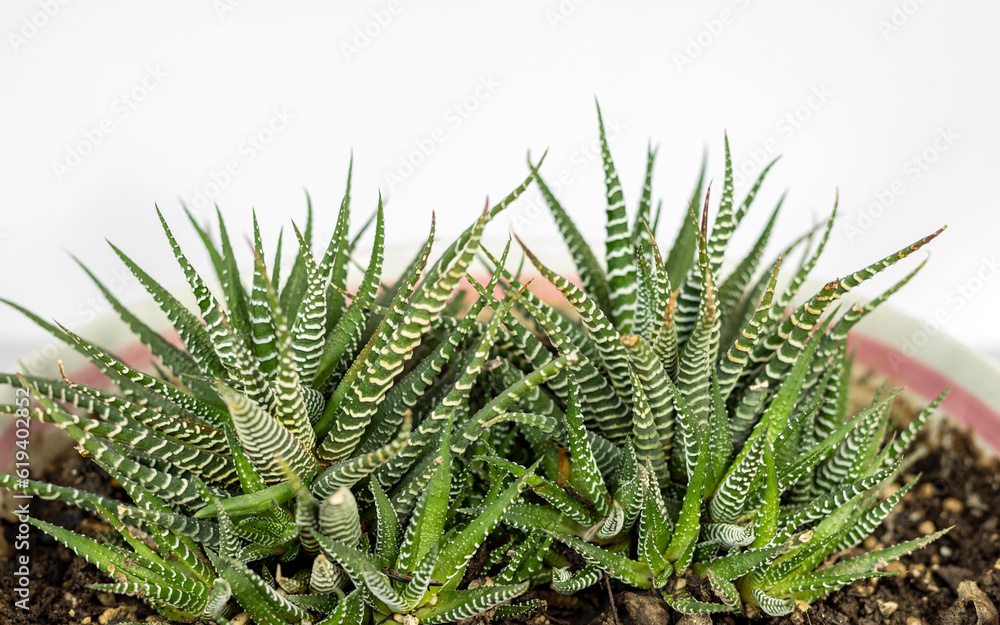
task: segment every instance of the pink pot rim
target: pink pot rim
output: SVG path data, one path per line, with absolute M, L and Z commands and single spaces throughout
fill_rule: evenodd
M 1000 454 L 1000 415 L 959 382 L 948 377 L 916 359 L 907 356 L 899 350 L 885 344 L 876 339 L 861 332 L 852 332 L 849 338 L 849 349 L 854 349 L 856 362 L 869 367 L 910 390 L 925 400 L 931 400 L 950 386 L 950 391 L 939 408 L 949 417 L 971 427 L 978 437 L 995 453 Z

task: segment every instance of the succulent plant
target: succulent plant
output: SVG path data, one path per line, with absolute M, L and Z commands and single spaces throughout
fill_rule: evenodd
M 849 415 L 847 399 L 852 359 L 847 350 L 848 330 L 918 272 L 919 266 L 874 301 L 839 312 L 836 303 L 844 294 L 927 244 L 939 231 L 827 285 L 787 312 L 830 236 L 837 205 L 812 253 L 808 249 L 786 288 L 776 288 L 781 261 L 801 240 L 788 249 L 756 277 L 781 200 L 749 253 L 722 277 L 726 245 L 751 205 L 771 165 L 766 166 L 741 204 L 735 205 L 728 137 L 725 143 L 725 180 L 714 222 L 709 229 L 709 188 L 701 201 L 704 171 L 691 200 L 689 212 L 665 261 L 653 235 L 660 215 L 651 216 L 651 174 L 656 153 L 650 149 L 639 207 L 629 228 L 622 190 L 601 125 L 601 144 L 607 192 L 606 271 L 529 160 L 538 184 L 579 272 L 580 287 L 553 272 L 525 247 L 530 263 L 564 296 L 571 314 L 524 291 L 518 276 L 503 272 L 511 296 L 556 352 L 572 358 L 566 372 L 545 383 L 555 402 L 544 400 L 529 409 L 556 418 L 564 427 L 556 443 L 527 433 L 533 457 L 542 459 L 543 474 L 527 478 L 534 498 L 513 508 L 504 520 L 524 532 L 542 531 L 583 557 L 579 562 L 553 558 L 552 585 L 563 593 L 581 590 L 607 574 L 637 588 L 662 588 L 668 604 L 683 612 L 756 611 L 778 616 L 792 610 L 795 600 L 810 601 L 855 580 L 884 575 L 875 566 L 901 557 L 937 538 L 942 532 L 823 567 L 829 556 L 857 545 L 882 522 L 915 480 L 882 501 L 876 495 L 900 474 L 904 449 L 944 397 L 944 393 L 895 436 L 888 424 L 893 393 L 882 393 L 858 415 Z M 708 578 L 714 596 L 696 597 L 670 579 L 693 573 Z M 511 461 L 493 457 L 489 462 L 522 480 L 525 470 Z
M 727 139 L 722 198 L 709 230 L 709 192 L 699 180 L 685 220 L 665 259 L 655 240 L 661 209 L 652 214 L 650 182 L 655 153 L 650 150 L 641 201 L 631 226 L 601 124 L 601 142 L 608 192 L 606 270 L 539 176 L 540 160 L 512 193 L 484 213 L 431 263 L 434 228 L 404 275 L 382 285 L 385 219 L 381 205 L 352 239 L 350 176 L 333 235 L 321 256 L 312 253 L 312 205 L 291 268 L 283 271 L 280 232 L 270 272 L 255 217 L 252 276 L 241 276 L 225 222 L 218 217 L 218 243 L 187 213 L 207 251 L 218 286 L 211 288 L 185 256 L 161 213 L 163 231 L 198 305 L 192 313 L 117 247 L 113 249 L 165 312 L 184 346 L 178 348 L 131 312 L 84 266 L 119 315 L 155 356 L 155 372 L 139 371 L 84 338 L 4 299 L 95 363 L 117 387 L 116 392 L 62 379 L 3 373 L 0 383 L 30 389 L 36 405 L 1 407 L 6 412 L 55 424 L 75 439 L 79 448 L 123 486 L 132 503 L 2 474 L 0 486 L 85 508 L 106 517 L 115 530 L 94 540 L 33 518 L 33 522 L 112 577 L 105 590 L 138 595 L 170 620 L 227 622 L 243 610 L 256 623 L 438 623 L 515 614 L 540 606 L 538 599 L 512 603 L 530 587 L 546 584 L 570 594 L 609 577 L 638 588 L 658 588 L 677 610 L 781 613 L 857 579 L 888 574 L 874 568 L 932 541 L 940 533 L 830 565 L 827 557 L 855 545 L 875 529 L 913 483 L 881 501 L 876 494 L 900 474 L 905 449 L 942 397 L 896 435 L 890 425 L 890 392 L 857 415 L 848 415 L 848 329 L 914 275 L 919 267 L 874 301 L 838 312 L 834 302 L 851 289 L 918 249 L 938 233 L 832 283 L 785 315 L 830 235 L 832 216 L 812 253 L 807 250 L 788 287 L 776 288 L 780 260 L 809 237 L 790 245 L 769 270 L 759 270 L 780 203 L 750 253 L 721 278 L 728 240 L 750 207 L 770 165 L 737 208 Z M 497 258 L 479 244 L 486 224 L 521 194 L 536 180 L 579 270 L 580 287 L 550 271 L 525 247 L 526 259 L 567 298 L 572 312 L 538 298 L 507 263 L 511 241 Z M 374 223 L 375 242 L 357 290 L 346 292 L 357 240 Z M 691 595 L 678 581 L 693 573 L 708 578 L 716 598 Z M 490 274 L 484 285 L 468 272 L 478 253 Z
M 375 222 L 375 243 L 359 288 L 345 297 L 347 269 L 357 238 L 349 239 L 350 178 L 335 230 L 321 258 L 311 252 L 312 209 L 304 233 L 294 230 L 300 249 L 279 293 L 281 235 L 271 276 L 266 269 L 261 234 L 254 219 L 255 270 L 247 285 L 240 277 L 226 225 L 219 214 L 219 244 L 187 213 L 205 244 L 223 296 L 218 299 L 180 248 L 163 215 L 158 213 L 168 242 L 197 301 L 198 314 L 188 310 L 117 247 L 113 249 L 165 312 L 185 347 L 177 347 L 134 315 L 84 266 L 121 317 L 157 358 L 156 374 L 139 371 L 75 333 L 7 301 L 95 363 L 119 389 L 114 392 L 63 380 L 12 374 L 0 375 L 1 382 L 31 390 L 37 406 L 5 405 L 6 412 L 58 425 L 77 441 L 79 449 L 123 485 L 133 504 L 4 474 L 0 485 L 48 499 L 57 499 L 106 516 L 120 535 L 95 541 L 38 520 L 30 520 L 115 579 L 105 590 L 139 595 L 168 618 L 185 621 L 203 617 L 223 622 L 243 608 L 256 623 L 356 622 L 371 609 L 434 623 L 480 612 L 521 594 L 526 586 L 511 577 L 509 584 L 458 590 L 464 567 L 518 492 L 512 489 L 467 523 L 456 524 L 450 510 L 451 457 L 437 448 L 444 424 L 467 419 L 462 411 L 504 318 L 502 312 L 483 330 L 474 322 L 481 304 L 462 321 L 441 317 L 474 256 L 485 224 L 523 191 L 531 178 L 482 216 L 434 263 L 428 264 L 435 228 L 403 277 L 378 296 L 384 248 L 384 217 L 381 203 L 364 228 Z M 535 387 L 565 364 L 560 358 L 492 400 L 489 417 L 500 421 L 518 393 Z M 375 541 L 361 531 L 364 511 L 377 514 Z M 388 566 L 413 579 L 402 586 L 380 570 Z M 398 517 L 411 517 L 405 533 L 400 535 Z M 358 590 L 344 597 L 342 589 L 349 579 Z M 463 429 L 466 444 L 483 432 Z M 386 306 L 378 316 L 370 311 L 380 298 Z M 420 351 L 419 364 L 406 366 Z

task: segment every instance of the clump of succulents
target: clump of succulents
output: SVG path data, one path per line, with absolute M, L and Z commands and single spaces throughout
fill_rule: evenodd
M 741 204 L 735 204 L 728 139 L 721 201 L 709 229 L 709 191 L 698 181 L 689 213 L 666 260 L 653 237 L 660 210 L 651 218 L 651 173 L 656 153 L 649 150 L 644 188 L 630 229 L 621 187 L 601 126 L 601 142 L 607 194 L 606 271 L 540 176 L 536 179 L 579 272 L 581 287 L 554 273 L 525 247 L 530 263 L 563 294 L 579 325 L 557 307 L 522 291 L 518 277 L 504 272 L 510 294 L 556 353 L 571 357 L 567 370 L 544 385 L 552 395 L 529 408 L 556 420 L 561 427 L 555 444 L 526 430 L 533 460 L 541 458 L 542 474 L 527 477 L 534 498 L 510 509 L 504 521 L 523 532 L 541 531 L 583 557 L 581 562 L 551 557 L 553 588 L 567 593 L 582 589 L 609 575 L 637 588 L 668 588 L 664 599 L 682 612 L 753 611 L 779 616 L 792 610 L 795 600 L 810 601 L 856 580 L 888 574 L 875 568 L 929 543 L 942 532 L 821 568 L 829 556 L 857 545 L 878 526 L 915 482 L 880 501 L 877 493 L 899 476 L 904 450 L 944 396 L 939 397 L 906 428 L 894 435 L 888 418 L 894 393 L 882 394 L 859 415 L 848 415 L 851 357 L 847 350 L 848 330 L 913 276 L 919 267 L 874 301 L 838 312 L 837 299 L 931 241 L 940 231 L 826 285 L 819 292 L 787 311 L 832 232 L 836 205 L 814 252 L 807 252 L 785 289 L 776 286 L 784 251 L 762 275 L 756 277 L 781 201 L 749 253 L 721 279 L 728 241 L 750 207 L 770 165 L 766 167 Z M 698 598 L 670 580 L 693 573 L 708 578 L 714 596 Z M 517 477 L 529 474 L 514 462 L 492 456 L 491 464 Z
M 322 256 L 311 251 L 312 211 L 303 232 L 295 231 L 300 249 L 279 291 L 281 236 L 272 274 L 266 269 L 261 233 L 254 222 L 254 273 L 245 283 L 237 269 L 233 246 L 220 214 L 218 245 L 191 219 L 206 245 L 222 296 L 217 297 L 180 249 L 165 219 L 160 215 L 166 238 L 197 301 L 198 313 L 189 311 L 118 248 L 113 248 L 170 319 L 185 347 L 179 348 L 146 325 L 97 281 L 109 302 L 159 361 L 154 374 L 135 369 L 75 333 L 10 303 L 94 362 L 119 389 L 115 393 L 64 380 L 7 374 L 0 381 L 30 389 L 38 404 L 19 413 L 59 426 L 77 441 L 80 449 L 125 487 L 132 504 L 48 484 L 0 475 L 0 485 L 50 499 L 57 499 L 104 515 L 121 535 L 97 542 L 32 518 L 32 522 L 108 573 L 115 580 L 102 589 L 139 595 L 168 618 L 185 621 L 203 617 L 225 623 L 242 609 L 257 623 L 355 623 L 366 613 L 412 617 L 423 623 L 447 622 L 476 614 L 522 594 L 526 587 L 511 571 L 509 583 L 458 589 L 466 564 L 497 524 L 518 491 L 514 486 L 476 518 L 456 521 L 450 511 L 452 463 L 445 425 L 466 422 L 464 410 L 505 315 L 500 310 L 486 329 L 474 323 L 480 304 L 462 322 L 447 316 L 449 302 L 475 255 L 485 224 L 523 191 L 531 178 L 486 212 L 433 263 L 429 263 L 434 228 L 404 277 L 378 295 L 384 248 L 384 219 L 381 203 L 373 217 L 376 240 L 359 288 L 345 297 L 347 271 L 356 239 L 349 239 L 350 184 L 333 235 Z M 565 365 L 559 359 L 491 399 L 489 418 L 501 421 L 517 397 Z M 375 515 L 374 532 L 362 533 L 362 512 Z M 463 443 L 473 442 L 483 429 L 463 429 Z M 349 581 L 355 591 L 343 596 Z
M 637 588 L 658 588 L 678 611 L 756 611 L 779 615 L 857 579 L 885 575 L 876 566 L 916 550 L 941 533 L 828 565 L 829 556 L 858 544 L 879 525 L 913 483 L 881 501 L 877 493 L 900 474 L 905 447 L 942 398 L 898 433 L 890 426 L 890 392 L 857 415 L 848 415 L 848 329 L 916 273 L 916 269 L 875 301 L 839 312 L 835 302 L 845 293 L 921 247 L 934 235 L 830 284 L 786 314 L 830 235 L 831 219 L 812 254 L 808 250 L 787 287 L 777 289 L 778 267 L 798 241 L 762 273 L 759 269 L 778 208 L 749 254 L 722 277 L 725 250 L 770 166 L 736 208 L 727 141 L 722 198 L 709 229 L 709 192 L 699 180 L 680 232 L 665 258 L 655 240 L 660 211 L 652 215 L 650 178 L 655 154 L 650 151 L 640 207 L 631 225 L 601 126 L 607 193 L 606 271 L 531 164 L 528 178 L 429 263 L 435 228 L 402 277 L 383 287 L 384 218 L 381 203 L 360 232 L 374 224 L 375 242 L 357 290 L 347 293 L 347 276 L 361 232 L 350 238 L 350 178 L 334 232 L 322 255 L 312 252 L 312 208 L 290 269 L 282 269 L 281 234 L 270 271 L 256 219 L 253 230 L 253 272 L 241 276 L 226 225 L 218 216 L 218 243 L 188 214 L 208 253 L 218 288 L 213 290 L 183 254 L 162 214 L 163 231 L 198 305 L 192 313 L 120 250 L 113 249 L 166 313 L 184 345 L 179 348 L 136 317 L 88 271 L 116 311 L 156 358 L 155 372 L 138 371 L 75 333 L 7 301 L 90 359 L 118 388 L 112 391 L 63 380 L 4 373 L 0 382 L 30 389 L 37 403 L 4 410 L 58 425 L 127 491 L 131 503 L 44 483 L 0 475 L 0 485 L 102 514 L 116 530 L 94 540 L 35 519 L 31 521 L 111 576 L 105 590 L 138 595 L 170 620 L 227 622 L 243 611 L 256 623 L 439 623 L 516 614 L 541 606 L 539 599 L 515 602 L 529 587 L 545 584 L 568 594 L 610 577 Z M 510 241 L 498 258 L 479 245 L 485 225 L 536 180 L 580 272 L 580 287 L 550 271 L 525 247 L 526 257 L 568 300 L 572 313 L 537 297 L 507 265 Z M 677 582 L 692 573 L 708 577 L 714 596 L 693 596 Z M 478 253 L 491 274 L 484 285 L 468 274 Z

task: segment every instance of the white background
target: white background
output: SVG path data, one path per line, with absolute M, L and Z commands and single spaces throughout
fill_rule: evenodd
M 456 235 L 478 214 L 487 196 L 496 201 L 524 179 L 526 153 L 550 150 L 543 172 L 552 184 L 564 176 L 560 197 L 591 241 L 603 238 L 603 175 L 591 145 L 596 136 L 595 95 L 604 112 L 630 209 L 638 200 L 647 141 L 660 145 L 653 194 L 664 201 L 663 241 L 678 224 L 704 149 L 709 153 L 710 176 L 721 182 L 723 131 L 728 131 L 736 167 L 751 173 L 774 155 L 783 154 L 733 246 L 740 252 L 782 192 L 788 190 L 786 209 L 773 238 L 773 250 L 827 215 L 839 187 L 841 214 L 816 278 L 846 273 L 947 224 L 950 229 L 930 247 L 932 259 L 918 279 L 894 298 L 894 304 L 982 351 L 1000 353 L 997 181 L 998 3 L 981 1 L 854 0 L 836 3 L 749 0 L 690 3 L 583 1 L 435 2 L 431 0 L 358 2 L 173 1 L 169 3 L 8 0 L 0 24 L 0 294 L 44 315 L 78 327 L 108 312 L 68 253 L 76 255 L 107 281 L 121 275 L 121 264 L 103 240 L 107 237 L 169 286 L 182 281 L 152 210 L 156 202 L 202 269 L 208 268 L 181 210 L 179 199 L 198 209 L 217 201 L 241 245 L 255 207 L 271 250 L 280 224 L 303 223 L 306 187 L 317 209 L 317 240 L 331 232 L 353 149 L 355 228 L 374 207 L 379 189 L 387 199 L 388 241 L 399 251 L 420 242 L 436 210 L 441 241 Z M 489 228 L 488 245 L 500 248 L 510 227 L 549 257 L 560 253 L 552 220 L 531 208 L 535 191 Z M 0 310 L 0 364 L 7 365 L 49 343 L 45 333 L 5 307 Z M 141 286 L 126 277 L 119 291 L 126 303 L 145 299 Z

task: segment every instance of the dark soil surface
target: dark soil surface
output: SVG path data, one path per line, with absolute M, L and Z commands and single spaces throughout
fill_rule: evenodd
M 952 525 L 951 532 L 925 548 L 886 566 L 886 570 L 902 572 L 898 576 L 858 582 L 811 605 L 801 604 L 792 614 L 774 619 L 761 616 L 751 619 L 741 615 L 686 616 L 674 613 L 658 595 L 614 588 L 616 614 L 610 614 L 607 586 L 599 585 L 571 597 L 540 590 L 533 595 L 549 602 L 545 611 L 508 620 L 507 624 L 552 625 L 574 624 L 619 625 L 738 625 L 751 622 L 802 625 L 997 625 L 1000 605 L 1000 460 L 982 453 L 971 440 L 968 432 L 945 420 L 932 420 L 914 446 L 914 462 L 902 477 L 906 482 L 920 472 L 923 477 L 874 535 L 852 553 L 841 554 L 842 558 L 919 537 Z
M 5 516 L 0 524 L 0 625 L 107 625 L 144 620 L 154 613 L 138 599 L 88 589 L 86 585 L 110 582 L 108 577 L 53 539 L 36 528 L 31 527 L 29 549 L 15 549 L 17 528 L 12 518 Z M 114 486 L 109 476 L 94 464 L 68 448 L 63 455 L 67 460 L 53 466 L 51 470 L 32 478 L 127 500 L 124 491 Z M 58 502 L 50 502 L 35 498 L 30 501 L 30 516 L 93 537 L 112 528 L 89 513 Z M 17 566 L 14 559 L 23 554 L 30 556 L 29 597 L 26 611 L 13 604 L 22 598 L 14 593 Z M 7 512 L 16 508 L 21 500 L 5 499 L 3 509 Z M 46 442 L 56 444 L 50 436 Z

